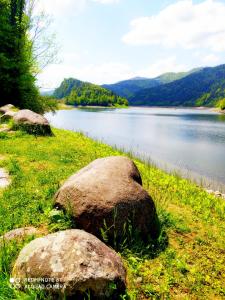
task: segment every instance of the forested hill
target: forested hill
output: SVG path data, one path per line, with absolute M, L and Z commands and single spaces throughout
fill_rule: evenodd
M 162 85 L 155 87 L 140 90 L 133 95 L 129 100 L 131 105 L 139 105 L 162 106 L 215 106 L 220 99 L 225 98 L 225 65 L 220 65 L 220 66 L 209 68 L 204 68 L 197 71 L 181 79 Z
M 65 99 L 67 105 L 68 104 L 78 106 L 78 105 L 85 106 L 127 106 L 129 101 L 100 86 L 86 82 L 71 78 L 68 79 L 64 79 L 60 86 L 56 89 L 54 93 L 54 97 L 58 99 Z
M 111 84 L 106 84 L 102 86 L 102 87 L 106 88 L 123 97 L 126 97 L 128 100 L 134 96 L 134 94 L 144 89 L 151 88 L 162 85 L 163 84 L 169 83 L 174 81 L 185 77 L 192 73 L 196 72 L 201 69 L 193 69 L 193 70 L 186 72 L 175 73 L 173 72 L 165 73 L 157 77 L 153 78 L 144 78 L 138 77 L 118 82 L 119 83 Z

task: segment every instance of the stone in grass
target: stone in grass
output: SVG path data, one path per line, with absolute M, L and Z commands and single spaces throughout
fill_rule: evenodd
M 94 236 L 84 231 L 73 229 L 50 234 L 42 238 L 35 239 L 23 248 L 18 257 L 13 268 L 12 277 L 16 283 L 20 280 L 20 289 L 25 290 L 30 284 L 26 282 L 26 278 L 33 279 L 30 288 L 36 288 L 37 284 L 42 284 L 42 288 L 55 297 L 64 296 L 73 296 L 73 299 L 82 299 L 85 292 L 89 291 L 92 299 L 119 299 L 119 295 L 125 291 L 126 281 L 126 272 L 121 259 L 119 255 Z M 49 288 L 49 282 L 44 283 L 43 279 L 51 278 L 52 288 Z M 57 287 L 56 283 L 60 284 Z
M 77 227 L 93 234 L 102 239 L 105 232 L 110 240 L 114 239 L 116 233 L 118 240 L 126 236 L 126 225 L 130 224 L 129 229 L 135 229 L 145 240 L 149 237 L 153 238 L 157 238 L 159 233 L 159 224 L 156 212 L 155 204 L 149 194 L 143 189 L 141 176 L 136 166 L 133 161 L 126 157 L 120 156 L 114 156 L 96 160 L 72 176 L 64 183 L 55 196 L 55 206 L 66 211 L 73 216 Z
M 26 227 L 22 228 L 18 228 L 10 231 L 6 233 L 2 236 L 0 238 L 0 246 L 3 241 L 8 242 L 14 240 L 22 240 L 29 236 L 38 235 L 40 232 L 37 228 L 33 227 Z
M 7 122 L 13 119 L 16 114 L 16 112 L 14 111 L 10 111 L 10 110 L 8 111 L 0 117 L 0 121 L 1 123 L 6 122 Z
M 7 104 L 7 105 L 0 107 L 0 114 L 4 114 L 9 111 L 11 111 L 15 109 L 15 106 L 11 104 Z
M 21 110 L 17 112 L 13 119 L 15 124 L 14 123 L 14 128 L 17 129 L 21 129 L 25 131 L 30 134 L 39 135 L 52 135 L 52 133 L 50 125 L 47 119 L 41 115 L 34 112 L 30 110 L 24 109 L 26 110 Z
M 11 181 L 9 175 L 5 169 L 1 168 L 0 169 L 0 188 L 5 188 L 10 185 Z
M 0 133 L 7 133 L 11 131 L 11 130 L 7 124 L 3 124 L 1 125 L 0 126 Z

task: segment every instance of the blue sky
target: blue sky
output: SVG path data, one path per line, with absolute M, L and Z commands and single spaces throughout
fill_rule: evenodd
M 55 31 L 60 48 L 59 55 L 60 63 L 50 65 L 39 75 L 38 82 L 42 88 L 56 88 L 64 78 L 72 77 L 99 84 L 115 82 L 137 76 L 154 77 L 166 72 L 172 71 L 176 72 L 188 70 L 200 66 L 214 66 L 225 62 L 225 0 L 219 0 L 89 0 L 39 0 L 39 10 L 43 9 L 53 17 L 52 30 Z

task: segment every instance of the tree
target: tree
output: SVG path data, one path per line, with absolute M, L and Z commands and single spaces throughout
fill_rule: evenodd
M 43 11 L 37 10 L 37 0 L 26 0 L 26 14 L 29 19 L 29 23 L 30 47 L 30 51 L 32 54 L 30 63 L 33 67 L 33 73 L 35 77 L 47 66 L 50 64 L 58 62 L 57 56 L 58 54 L 58 46 L 56 42 L 56 38 L 54 33 L 50 31 L 52 20 L 49 15 L 48 15 Z
M 26 13 L 27 5 L 26 0 L 0 0 L 0 39 L 1 43 L 0 48 L 0 75 L 1 105 L 11 103 L 21 108 L 28 108 L 37 112 L 43 113 L 47 106 L 47 103 L 43 104 L 37 88 L 35 84 L 36 79 L 34 71 L 37 65 L 34 50 L 34 43 L 29 33 L 31 26 L 30 16 Z

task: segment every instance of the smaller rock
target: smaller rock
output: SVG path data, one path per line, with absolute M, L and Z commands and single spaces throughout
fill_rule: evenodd
M 222 198 L 225 199 L 225 194 L 222 194 Z
M 5 132 L 10 132 L 10 128 L 5 124 L 3 124 L 0 128 L 0 132 L 5 133 L 3 132 L 7 133 Z
M 215 196 L 220 197 L 222 196 L 222 193 L 218 191 L 216 191 L 214 192 Z
M 9 111 L 16 109 L 14 105 L 10 104 L 0 107 L 0 113 L 3 114 L 4 114 Z
M 50 125 L 47 119 L 41 115 L 34 112 L 30 110 L 24 109 L 26 110 L 21 110 L 18 112 L 16 114 L 13 118 L 15 125 L 14 124 L 15 129 L 21 129 L 29 133 L 29 134 L 42 135 L 52 135 L 52 133 Z
M 12 119 L 13 119 L 13 118 L 16 114 L 16 112 L 14 111 L 9 111 L 11 110 L 8 111 L 4 114 L 2 115 L 0 119 L 1 123 L 6 122 L 7 122 Z
M 214 194 L 214 191 L 210 189 L 205 191 L 210 194 Z
M 126 272 L 121 259 L 119 255 L 94 236 L 82 230 L 65 230 L 36 239 L 31 242 L 23 248 L 19 255 L 13 268 L 12 277 L 15 281 L 19 280 L 21 284 L 19 288 L 23 290 L 30 286 L 26 279 L 28 278 L 32 280 L 30 283 L 36 286 L 42 283 L 42 289 L 47 291 L 51 296 L 51 300 L 55 296 L 60 300 L 62 296 L 73 297 L 72 299 L 83 299 L 82 295 L 89 291 L 91 295 L 91 299 L 119 299 L 119 296 L 125 291 L 126 277 Z M 49 283 L 55 284 L 53 288 L 49 289 Z M 50 283 L 44 279 L 51 279 Z
M 0 171 L 0 188 L 6 188 L 11 182 L 10 177 L 9 179 L 9 174 L 7 173 L 5 169 L 1 168 Z
M 25 228 L 20 228 L 12 230 L 6 233 L 2 236 L 0 238 L 0 245 L 3 240 L 6 241 L 10 241 L 16 239 L 23 239 L 29 236 L 36 235 L 40 232 L 39 231 L 37 228 L 33 227 L 23 227 Z

